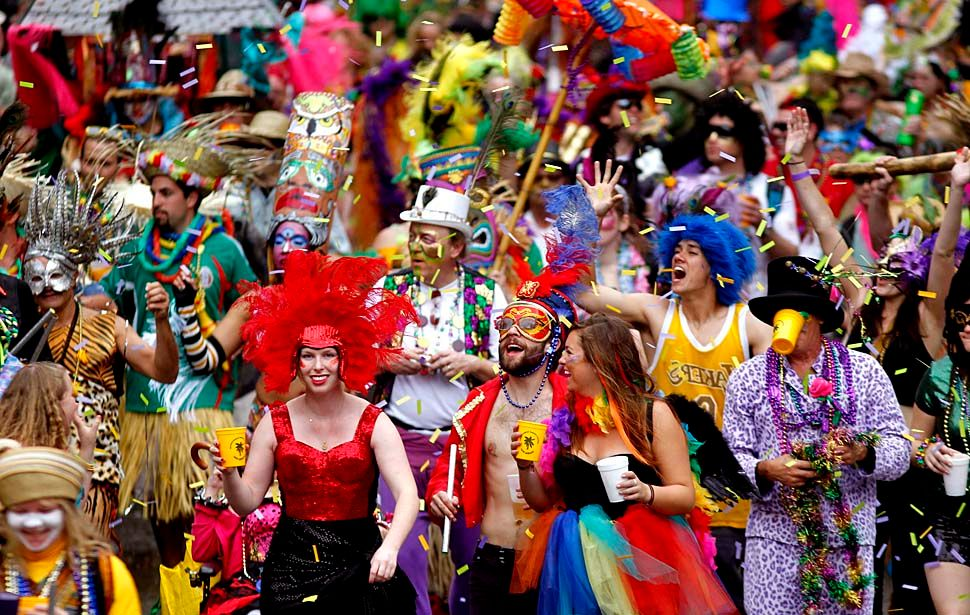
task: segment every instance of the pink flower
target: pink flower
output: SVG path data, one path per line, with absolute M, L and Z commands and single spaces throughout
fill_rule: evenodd
M 809 394 L 814 398 L 825 398 L 830 397 L 833 392 L 833 385 L 825 379 L 821 377 L 816 377 L 811 383 L 809 390 Z

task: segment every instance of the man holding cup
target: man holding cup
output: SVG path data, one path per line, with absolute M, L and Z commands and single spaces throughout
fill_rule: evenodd
M 970 373 L 970 259 L 964 259 L 952 281 L 945 302 L 944 340 L 948 355 L 935 362 L 924 376 L 916 395 L 912 423 L 913 447 L 913 464 L 925 467 L 942 476 L 941 480 L 928 487 L 929 493 L 919 494 L 919 505 L 925 516 L 926 525 L 932 528 L 920 541 L 933 563 L 925 566 L 927 582 L 936 610 L 941 613 L 957 613 L 966 608 L 966 595 L 970 589 L 970 524 L 969 497 L 967 492 L 970 419 L 970 396 L 968 392 L 968 377 Z
M 577 228 L 596 228 L 594 214 L 579 186 L 568 186 L 546 193 L 550 209 L 559 213 L 556 224 L 558 237 L 548 236 L 552 261 L 538 276 L 522 283 L 513 300 L 494 323 L 500 333 L 499 360 L 503 373 L 471 391 L 456 415 L 446 448 L 456 444 L 462 454 L 454 472 L 455 480 L 449 497 L 447 456 L 441 456 L 432 474 L 426 497 L 431 514 L 455 522 L 460 507 L 469 526 L 480 522 L 482 534 L 470 571 L 470 614 L 534 614 L 538 603 L 534 593 L 510 594 L 517 541 L 535 515 L 527 508 L 518 483 L 520 469 L 534 468 L 539 463 L 551 411 L 566 404 L 565 377 L 555 372 L 567 335 L 578 317 L 574 302 L 556 285 L 578 280 L 592 258 L 598 232 L 585 236 Z M 521 448 L 514 458 L 507 448 L 514 432 L 521 434 Z M 561 211 L 563 203 L 576 203 L 571 211 Z
M 744 606 L 749 615 L 803 612 L 841 613 L 873 610 L 872 565 L 875 536 L 876 481 L 897 479 L 907 468 L 910 447 L 904 436 L 906 428 L 887 375 L 875 359 L 822 336 L 842 323 L 843 313 L 831 300 L 833 274 L 805 256 L 772 260 L 768 267 L 768 295 L 749 302 L 752 314 L 764 322 L 789 330 L 806 314 L 791 351 L 786 355 L 773 348 L 739 366 L 728 379 L 724 418 L 724 436 L 750 481 L 757 486 L 746 531 Z M 783 342 L 774 347 L 788 350 Z

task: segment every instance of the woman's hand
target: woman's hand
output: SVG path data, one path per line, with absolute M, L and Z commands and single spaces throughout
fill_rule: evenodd
M 959 453 L 940 442 L 931 445 L 926 449 L 924 457 L 926 467 L 938 474 L 945 475 L 949 473 L 952 463 L 950 455 Z
M 377 550 L 371 560 L 371 565 L 369 579 L 369 583 L 379 583 L 387 581 L 393 577 L 397 567 L 397 561 L 398 549 L 390 546 L 385 541 Z
M 794 107 L 792 111 L 787 123 L 787 135 L 785 145 L 785 153 L 789 160 L 801 158 L 805 146 L 808 140 L 810 132 L 810 124 L 807 113 L 802 107 Z
M 96 415 L 89 426 L 80 413 L 75 413 L 72 418 L 72 422 L 75 427 L 78 437 L 78 444 L 80 456 L 84 459 L 89 462 L 93 460 L 93 454 L 96 443 L 98 431 L 101 424 L 101 417 Z
M 622 175 L 623 165 L 618 165 L 614 173 L 612 168 L 613 160 L 606 160 L 605 169 L 601 174 L 600 161 L 594 161 L 594 182 L 591 186 L 579 175 L 578 182 L 583 186 L 597 216 L 602 217 L 618 202 L 622 201 L 623 197 L 614 190 Z
M 951 183 L 956 186 L 966 186 L 970 181 L 970 148 L 964 147 L 957 152 L 954 165 L 950 172 L 951 178 Z M 955 197 L 960 203 L 962 200 L 962 194 L 957 197 L 951 196 L 952 201 Z
M 211 471 L 209 478 L 205 486 L 204 496 L 208 498 L 214 499 L 218 497 L 223 488 L 223 479 L 222 470 L 214 466 Z
M 212 456 L 212 460 L 214 465 L 221 473 L 226 471 L 225 462 L 224 458 L 222 457 L 218 441 L 211 442 L 208 450 Z
M 630 471 L 626 471 L 621 475 L 622 479 L 617 486 L 618 491 L 625 500 L 646 503 L 649 498 L 650 489 L 647 485 L 639 480 L 634 472 Z

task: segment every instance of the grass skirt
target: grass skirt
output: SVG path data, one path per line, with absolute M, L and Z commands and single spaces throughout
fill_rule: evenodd
M 161 522 L 168 522 L 192 517 L 194 513 L 192 484 L 205 483 L 207 475 L 192 462 L 190 453 L 192 444 L 201 441 L 211 441 L 215 439 L 214 429 L 234 426 L 231 411 L 215 409 L 198 409 L 178 415 L 173 423 L 167 413 L 141 413 L 123 412 L 121 416 L 122 438 L 122 462 L 124 470 L 120 496 L 122 511 L 137 500 L 147 505 L 146 516 Z
M 387 582 L 372 584 L 368 582 L 371 558 L 381 543 L 379 530 L 373 518 L 337 521 L 313 521 L 289 518 L 284 513 L 276 529 L 262 573 L 260 605 L 263 612 L 314 613 L 324 612 L 366 615 L 410 615 L 414 613 L 414 589 L 399 567 L 394 576 Z

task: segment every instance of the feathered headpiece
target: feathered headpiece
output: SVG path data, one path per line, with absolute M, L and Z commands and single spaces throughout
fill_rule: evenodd
M 259 289 L 247 297 L 252 314 L 241 330 L 246 344 L 243 356 L 263 373 L 267 390 L 286 392 L 295 375 L 297 353 L 308 335 L 327 345 L 340 348 L 340 378 L 350 391 L 363 392 L 373 383 L 379 364 L 399 351 L 389 347 L 408 323 L 417 323 L 417 316 L 409 300 L 386 290 L 372 287 L 386 271 L 383 259 L 354 257 L 335 258 L 314 252 L 295 252 L 286 260 L 283 283 Z
M 113 197 L 103 199 L 100 189 L 103 182 L 95 180 L 92 191 L 87 193 L 79 187 L 81 183 L 77 175 L 74 182 L 69 182 L 64 171 L 54 181 L 47 177 L 39 178 L 30 198 L 24 230 L 28 247 L 24 260 L 39 256 L 57 260 L 78 270 L 93 260 L 100 254 L 106 255 L 106 260 L 114 257 L 116 250 L 136 236 L 130 214 L 124 212 L 124 206 Z
M 32 174 L 38 163 L 29 158 L 27 154 L 19 152 L 15 139 L 15 133 L 25 122 L 27 110 L 23 103 L 16 101 L 0 115 L 0 174 L 0 202 L 3 206 L 0 210 L 0 220 L 7 221 L 16 213 L 24 214 L 23 208 L 33 186 L 34 179 Z
M 919 226 L 910 226 L 909 220 L 905 220 L 896 227 L 882 251 L 877 263 L 882 269 L 890 270 L 897 275 L 897 280 L 908 286 L 915 284 L 921 286 L 925 283 L 926 277 L 928 272 L 929 260 L 923 258 L 923 232 Z
M 586 288 L 581 279 L 590 272 L 590 265 L 598 252 L 596 245 L 599 239 L 599 229 L 598 220 L 584 189 L 578 185 L 568 185 L 544 193 L 547 211 L 556 218 L 553 231 L 547 235 L 547 264 L 538 275 L 533 277 L 524 260 L 519 266 L 519 276 L 524 280 L 516 293 L 515 302 L 527 302 L 539 304 L 548 311 L 568 330 L 577 319 L 577 311 L 574 304 L 576 296 Z
M 719 224 L 713 216 L 705 214 L 696 215 L 689 214 L 679 216 L 670 221 L 660 234 L 657 246 L 658 259 L 663 270 L 670 270 L 675 247 L 682 241 L 694 241 L 699 245 L 710 267 L 710 275 L 716 286 L 717 302 L 728 307 L 740 301 L 743 287 L 751 278 L 755 270 L 755 260 L 748 238 L 732 224 L 725 220 Z

